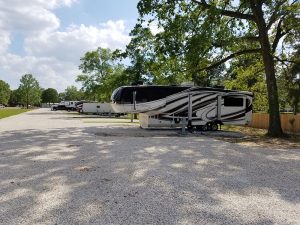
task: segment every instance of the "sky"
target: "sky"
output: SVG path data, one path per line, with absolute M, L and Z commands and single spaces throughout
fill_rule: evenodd
M 0 79 L 8 83 L 12 89 L 18 88 L 20 79 L 22 75 L 30 73 L 35 77 L 43 88 L 54 88 L 61 92 L 65 90 L 67 86 L 73 85 L 80 86 L 75 80 L 77 75 L 80 74 L 78 67 L 80 63 L 80 58 L 88 51 L 95 50 L 99 47 L 114 49 L 124 49 L 130 40 L 129 33 L 135 24 L 138 17 L 137 6 L 138 0 L 8 0 L 0 0 Z

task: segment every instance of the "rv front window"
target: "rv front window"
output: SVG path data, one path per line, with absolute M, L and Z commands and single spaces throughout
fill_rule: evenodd
M 243 98 L 229 97 L 224 97 L 224 106 L 227 107 L 242 107 L 243 105 Z

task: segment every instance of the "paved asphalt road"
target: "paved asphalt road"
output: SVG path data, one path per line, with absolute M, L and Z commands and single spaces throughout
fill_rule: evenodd
M 16 116 L 0 120 L 0 224 L 6 225 L 23 224 L 63 225 L 90 224 L 116 225 L 153 224 L 161 225 L 170 224 L 268 224 L 300 224 L 300 149 L 272 149 L 252 148 L 224 142 L 201 136 L 180 136 L 174 131 L 145 131 L 129 124 L 103 123 L 99 123 L 99 119 L 83 119 L 74 114 L 59 112 L 52 112 L 46 109 L 39 109 Z

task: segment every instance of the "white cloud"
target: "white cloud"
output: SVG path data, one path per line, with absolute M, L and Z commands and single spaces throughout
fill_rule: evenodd
M 7 54 L 0 57 L 1 73 L 0 79 L 11 80 L 12 82 L 12 88 L 17 88 L 20 80 L 21 76 L 28 73 L 33 74 L 34 76 L 39 82 L 42 87 L 55 87 L 61 91 L 63 91 L 66 87 L 70 85 L 75 84 L 74 74 L 78 74 L 77 66 L 70 62 L 62 62 L 52 57 L 43 57 L 25 56 L 23 57 L 12 54 Z
M 0 54 L 5 53 L 7 51 L 8 47 L 11 43 L 10 36 L 9 32 L 8 32 L 4 30 L 0 30 Z
M 29 1 L 17 0 L 4 1 L 0 0 L 0 39 L 1 43 L 0 48 L 0 78 L 11 84 L 12 88 L 17 88 L 21 76 L 27 73 L 32 73 L 44 88 L 51 87 L 55 87 L 61 92 L 69 85 L 75 84 L 75 77 L 79 74 L 78 67 L 81 58 L 86 51 L 95 50 L 98 46 L 111 49 L 122 48 L 130 41 L 124 20 L 114 21 L 110 20 L 97 26 L 86 25 L 84 24 L 79 25 L 73 24 L 65 29 L 61 29 L 59 18 L 54 14 L 53 9 L 60 7 L 70 7 L 77 0 L 33 0 Z M 9 46 L 13 40 L 14 33 L 21 33 L 24 41 L 23 45 L 24 51 L 23 55 L 9 52 Z
M 60 23 L 59 19 L 49 9 L 53 8 L 62 1 L 44 1 L 34 0 L 30 1 L 14 0 L 10 0 L 9 3 L 4 0 L 0 0 L 0 28 L 12 32 L 20 32 L 25 33 L 40 32 L 46 30 L 53 30 L 58 28 Z
M 85 52 L 89 50 L 93 50 L 100 46 L 106 48 L 108 47 L 114 49 L 118 48 L 122 48 L 128 43 L 130 39 L 126 32 L 125 28 L 124 21 L 120 20 L 118 21 L 109 21 L 106 23 L 100 24 L 98 27 L 94 26 L 78 25 L 72 25 L 65 30 L 67 31 L 56 31 L 48 33 L 42 33 L 38 36 L 33 37 L 29 37 L 25 39 L 25 50 L 29 55 L 42 56 L 52 55 L 61 60 L 70 60 L 74 61 L 79 59 Z

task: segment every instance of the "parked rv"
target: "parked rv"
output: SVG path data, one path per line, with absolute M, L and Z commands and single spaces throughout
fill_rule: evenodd
M 58 104 L 54 104 L 51 106 L 51 110 L 53 111 L 60 110 L 75 111 L 76 109 L 76 103 L 79 101 L 63 101 Z
M 65 106 L 66 105 L 68 111 L 76 111 L 76 103 L 80 102 L 78 101 L 67 101 L 69 102 L 65 102 Z
M 139 113 L 140 126 L 144 128 L 153 127 L 178 127 L 185 123 L 188 128 L 195 128 L 201 130 L 217 130 L 222 124 L 246 124 L 250 123 L 252 115 L 252 100 L 253 96 L 252 92 L 227 90 L 216 88 L 207 88 L 187 86 L 122 86 L 114 91 L 111 98 L 112 102 L 112 107 L 115 112 L 124 113 Z
M 122 114 L 120 113 L 116 113 L 111 106 L 111 104 L 110 103 L 90 102 L 84 102 L 83 101 L 82 106 L 78 106 L 79 109 L 80 107 L 80 112 L 86 114 L 91 114 L 107 116 L 119 116 Z

